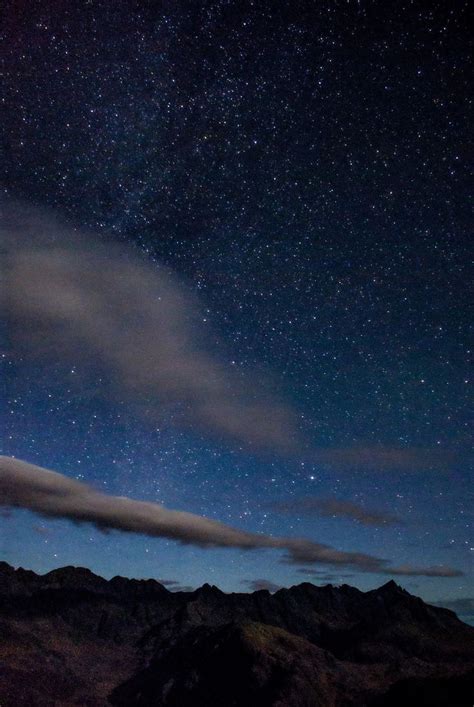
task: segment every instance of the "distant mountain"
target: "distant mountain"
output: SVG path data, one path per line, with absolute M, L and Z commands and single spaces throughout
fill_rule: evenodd
M 154 580 L 131 580 L 119 577 L 107 581 L 82 568 L 65 567 L 41 576 L 0 562 L 0 707 L 86 706 L 241 707 L 365 707 L 386 705 L 472 707 L 474 700 L 474 628 L 462 623 L 452 611 L 428 605 L 390 581 L 376 590 L 364 593 L 348 585 L 319 587 L 306 583 L 270 594 L 266 589 L 249 594 L 226 594 L 207 584 L 193 592 L 171 592 Z

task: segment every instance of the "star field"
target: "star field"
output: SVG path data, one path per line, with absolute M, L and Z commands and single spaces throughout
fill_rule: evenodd
M 140 419 L 126 401 L 101 396 L 101 378 L 85 388 L 82 356 L 39 362 L 14 354 L 6 325 L 3 360 L 6 400 L 2 452 L 55 469 L 114 494 L 150 500 L 211 517 L 249 531 L 314 538 L 336 547 L 375 553 L 398 563 L 458 566 L 465 574 L 457 578 L 409 577 L 400 581 L 427 599 L 453 601 L 472 596 L 472 505 L 469 426 L 469 163 L 470 127 L 468 4 L 404 2 L 389 6 L 376 2 L 132 2 L 118 4 L 57 2 L 7 3 L 3 12 L 4 69 L 2 186 L 7 196 L 52 209 L 74 224 L 138 252 L 152 264 L 166 264 L 201 301 L 201 330 L 217 340 L 228 369 L 261 371 L 296 412 L 307 446 L 293 456 L 249 454 L 241 445 L 175 427 L 169 418 L 155 424 Z M 20 510 L 2 522 L 2 552 L 8 561 L 43 571 L 64 564 L 85 564 L 99 573 L 165 577 L 193 587 L 211 579 L 225 590 L 244 591 L 256 580 L 286 585 L 305 580 L 297 569 L 262 553 L 195 549 L 139 536 L 103 535 L 90 527 L 40 519 Z M 386 471 L 312 462 L 307 450 L 360 447 L 428 449 L 449 459 L 448 468 Z M 368 528 L 346 518 L 276 511 L 275 503 L 311 496 L 336 497 L 401 517 L 402 524 Z M 353 573 L 348 582 L 365 589 L 382 582 L 382 577 Z

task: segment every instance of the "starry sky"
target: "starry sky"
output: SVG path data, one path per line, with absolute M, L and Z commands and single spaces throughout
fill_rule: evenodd
M 53 341 L 44 355 L 30 356 L 27 344 L 17 345 L 10 318 L 2 320 L 2 385 L 7 403 L 2 409 L 2 453 L 54 470 L 106 493 L 150 501 L 211 518 L 250 533 L 306 538 L 339 549 L 386 558 L 396 566 L 455 567 L 462 576 L 397 576 L 398 583 L 426 599 L 465 610 L 473 598 L 472 477 L 468 415 L 469 367 L 469 131 L 472 103 L 469 98 L 470 39 L 467 3 L 291 2 L 231 0 L 115 3 L 56 1 L 8 2 L 2 7 L 3 95 L 1 182 L 3 197 L 44 211 L 106 244 L 146 263 L 147 272 L 169 272 L 195 303 L 198 332 L 230 377 L 266 387 L 294 416 L 289 445 L 249 446 L 217 429 L 181 423 L 165 405 L 159 416 L 141 415 L 132 396 L 108 390 L 108 367 L 90 360 L 80 345 L 65 351 Z M 352 567 L 289 563 L 270 550 L 207 549 L 129 533 L 109 532 L 16 510 L 0 516 L 0 549 L 4 560 L 42 572 L 67 564 L 83 565 L 104 576 L 121 575 L 164 579 L 172 589 L 212 582 L 227 591 L 245 591 L 260 586 L 288 586 L 303 581 L 349 583 L 366 590 L 382 584 L 388 577 Z

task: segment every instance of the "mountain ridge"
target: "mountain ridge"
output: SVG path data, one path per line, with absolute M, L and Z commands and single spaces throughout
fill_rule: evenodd
M 474 676 L 468 672 L 474 664 L 474 628 L 463 623 L 452 610 L 431 606 L 391 581 L 365 593 L 348 585 L 315 586 L 307 581 L 272 593 L 265 589 L 249 593 L 227 593 L 207 583 L 191 592 L 170 591 L 156 580 L 136 580 L 117 576 L 107 580 L 85 568 L 62 567 L 42 575 L 0 561 L 0 661 L 4 678 L 0 683 L 0 703 L 5 707 L 16 705 L 84 705 L 100 707 L 107 705 L 162 705 L 168 707 L 207 705 L 274 705 L 280 707 L 358 705 L 382 704 L 382 699 L 410 699 L 410 690 L 465 695 L 459 705 L 471 705 L 474 692 Z
M 84 588 L 88 585 L 115 587 L 119 586 L 126 587 L 139 586 L 159 589 L 164 592 L 183 595 L 202 594 L 211 592 L 226 595 L 255 595 L 260 594 L 273 596 L 297 589 L 309 588 L 320 590 L 350 591 L 362 594 L 398 592 L 411 596 L 411 594 L 392 579 L 374 589 L 364 592 L 346 583 L 336 584 L 329 583 L 322 585 L 316 585 L 308 581 L 304 581 L 289 587 L 282 587 L 274 591 L 263 588 L 246 592 L 225 592 L 216 585 L 212 585 L 207 582 L 193 590 L 170 590 L 158 580 L 151 578 L 142 578 L 138 579 L 115 575 L 108 580 L 85 567 L 69 565 L 57 568 L 42 574 L 24 568 L 20 566 L 16 568 L 8 563 L 0 560 L 0 583 L 3 577 L 10 575 L 19 578 L 35 578 L 39 585 L 46 586 L 66 586 L 68 580 L 74 580 L 77 589 L 81 578 L 88 581 L 80 588 Z M 436 606 L 430 605 L 437 609 L 442 609 L 456 615 L 453 611 Z

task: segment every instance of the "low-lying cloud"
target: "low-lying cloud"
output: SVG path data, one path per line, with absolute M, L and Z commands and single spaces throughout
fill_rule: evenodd
M 315 514 L 330 517 L 346 518 L 368 526 L 377 526 L 390 525 L 401 523 L 400 519 L 393 515 L 371 509 L 367 509 L 362 506 L 355 503 L 334 498 L 322 498 L 311 496 L 300 498 L 287 500 L 282 502 L 273 504 L 272 508 L 279 512 L 291 514 L 310 515 Z
M 455 612 L 461 620 L 474 625 L 474 597 L 463 597 L 459 598 L 441 600 L 433 602 L 430 602 L 432 605 L 449 609 Z
M 352 578 L 355 574 L 345 572 L 331 573 L 326 571 L 303 567 L 296 570 L 299 574 L 311 577 L 315 581 L 319 581 L 334 582 L 332 581 L 340 582 L 341 579 L 347 579 Z
M 76 522 L 88 522 L 103 530 L 117 530 L 164 538 L 202 547 L 221 547 L 247 549 L 270 548 L 285 552 L 283 561 L 292 564 L 311 564 L 334 565 L 356 569 L 363 572 L 449 577 L 461 575 L 458 571 L 447 567 L 435 568 L 390 568 L 387 560 L 362 553 L 341 551 L 326 545 L 303 539 L 274 537 L 240 530 L 196 514 L 169 509 L 157 503 L 139 501 L 124 497 L 112 496 L 99 492 L 85 484 L 60 474 L 17 459 L 1 456 L 0 461 L 0 506 L 24 508 L 44 516 L 67 519 Z
M 389 566 L 387 562 L 378 558 L 362 553 L 344 553 L 325 546 L 321 546 L 309 541 L 300 540 L 291 550 L 290 554 L 281 560 L 286 564 L 294 564 L 309 565 L 319 563 L 331 565 L 339 565 L 356 568 L 360 572 L 367 572 L 395 576 L 455 577 L 463 576 L 462 571 L 443 565 L 424 568 L 409 565 Z
M 382 573 L 400 576 L 412 576 L 435 577 L 458 577 L 464 575 L 461 571 L 442 565 L 431 566 L 426 568 L 416 567 L 405 565 L 395 567 L 391 567 L 389 572 L 387 567 Z
M 247 580 L 242 580 L 242 584 L 245 584 L 252 591 L 260 591 L 265 590 L 273 593 L 281 589 L 282 585 L 277 584 L 269 580 L 265 579 L 245 579 Z
M 193 587 L 189 585 L 182 585 L 179 581 L 175 580 L 164 579 L 158 578 L 160 579 L 155 580 L 172 592 L 190 592 L 195 591 Z
M 428 471 L 439 471 L 447 469 L 454 460 L 453 454 L 448 450 L 413 447 L 404 448 L 378 445 L 371 446 L 357 446 L 346 448 L 330 448 L 316 450 L 314 454 L 314 462 L 320 464 L 336 467 L 343 470 L 345 469 L 383 471 L 401 470 L 407 472 L 423 470 Z

